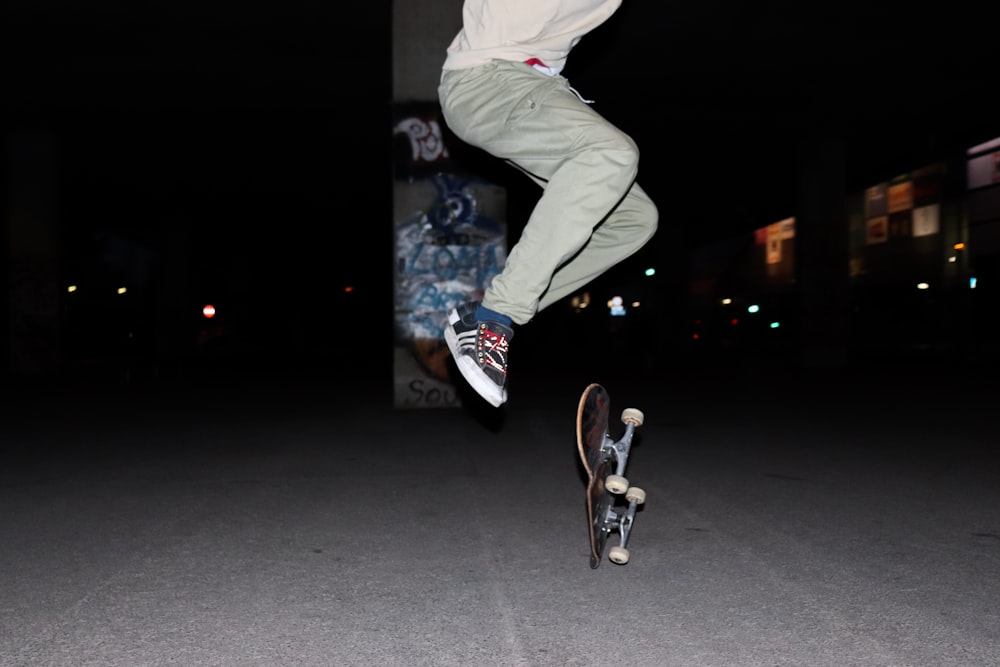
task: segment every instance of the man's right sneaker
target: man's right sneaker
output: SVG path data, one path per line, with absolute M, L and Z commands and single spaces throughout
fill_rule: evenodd
M 498 407 L 507 400 L 506 385 L 509 343 L 513 336 L 513 330 L 509 327 L 493 321 L 478 321 L 475 316 L 479 302 L 470 302 L 459 306 L 450 312 L 445 330 L 445 339 L 459 370 L 472 387 L 491 405 Z

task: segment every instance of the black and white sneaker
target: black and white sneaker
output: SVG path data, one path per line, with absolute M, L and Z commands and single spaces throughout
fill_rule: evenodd
M 491 405 L 498 407 L 507 400 L 506 385 L 509 343 L 513 336 L 513 330 L 509 327 L 493 321 L 478 321 L 475 316 L 479 302 L 470 302 L 459 306 L 450 312 L 445 330 L 445 339 L 459 370 L 471 386 Z

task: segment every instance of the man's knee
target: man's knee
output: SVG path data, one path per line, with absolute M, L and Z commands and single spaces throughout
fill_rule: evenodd
M 608 146 L 606 153 L 609 157 L 623 173 L 633 175 L 638 171 L 639 159 L 640 155 L 638 147 L 631 138 L 624 134 L 620 134 L 615 136 Z
M 656 232 L 658 228 L 659 216 L 658 208 L 645 192 L 639 189 L 639 196 L 634 197 L 634 218 L 637 229 L 636 234 L 639 239 L 641 244 L 645 244 Z M 635 195 L 634 189 L 632 194 Z
M 658 227 L 659 215 L 657 206 L 651 200 L 647 199 L 647 211 L 645 217 L 651 235 L 655 232 Z

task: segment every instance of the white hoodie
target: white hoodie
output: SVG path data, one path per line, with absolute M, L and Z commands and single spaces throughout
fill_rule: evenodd
M 463 27 L 448 47 L 443 69 L 461 69 L 478 66 L 493 60 L 520 61 L 539 60 L 555 74 L 561 71 L 571 50 L 583 36 L 605 22 L 621 5 L 622 0 L 465 0 L 463 11 Z

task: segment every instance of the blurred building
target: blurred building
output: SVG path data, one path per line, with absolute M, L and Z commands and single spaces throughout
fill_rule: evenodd
M 813 255 L 829 254 L 846 261 L 822 281 L 804 279 L 812 269 L 802 259 L 801 227 L 812 221 L 792 217 L 702 248 L 693 254 L 690 293 L 689 341 L 699 363 L 722 365 L 759 362 L 762 367 L 807 364 L 802 351 L 809 346 L 811 331 L 803 326 L 803 314 L 813 302 L 846 306 L 834 321 L 843 323 L 843 334 L 839 340 L 841 365 L 920 362 L 931 362 L 954 368 L 969 368 L 1000 360 L 1000 333 L 995 325 L 1000 259 L 1000 139 L 972 147 L 954 159 L 920 166 L 844 196 L 842 220 L 834 226 L 836 237 L 828 246 L 807 249 Z M 840 300 L 822 290 L 842 291 Z

